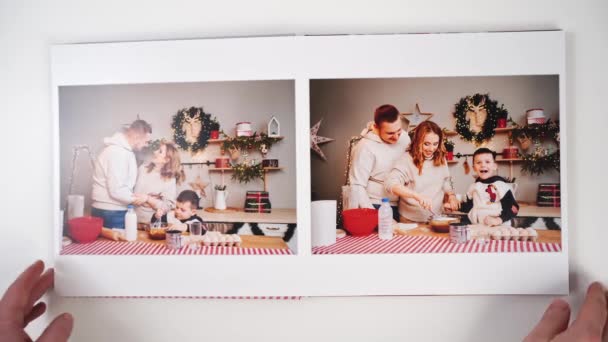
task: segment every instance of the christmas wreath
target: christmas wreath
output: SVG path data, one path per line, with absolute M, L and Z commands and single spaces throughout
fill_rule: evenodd
M 480 94 L 478 93 L 472 96 L 467 96 L 461 99 L 455 106 L 454 116 L 457 120 L 456 125 L 456 130 L 461 137 L 467 141 L 471 141 L 478 145 L 492 138 L 496 132 L 494 130 L 497 126 L 497 122 L 499 118 L 507 118 L 508 112 L 502 103 L 499 107 L 497 101 L 491 100 L 488 94 Z M 476 110 L 486 110 L 487 116 L 480 131 L 476 132 L 471 130 L 471 120 L 467 119 L 467 113 L 470 111 L 474 112 Z
M 560 172 L 560 150 L 558 145 L 557 151 L 551 153 L 549 150 L 540 147 L 540 141 L 546 139 L 552 139 L 559 144 L 559 122 L 548 120 L 542 124 L 529 124 L 521 127 L 512 121 L 514 128 L 512 132 L 512 137 L 516 138 L 525 137 L 534 141 L 538 146 L 534 152 L 522 155 L 523 164 L 521 168 L 523 173 L 542 175 L 544 171 L 553 169 Z
M 233 172 L 232 179 L 237 180 L 241 183 L 247 183 L 254 180 L 258 178 L 262 180 L 264 179 L 264 172 L 262 164 L 251 165 L 247 163 L 240 163 L 232 166 Z
M 208 144 L 211 130 L 219 125 L 215 119 L 211 119 L 211 114 L 205 113 L 202 107 L 191 107 L 179 110 L 173 117 L 172 126 L 174 133 L 174 142 L 182 149 L 188 151 L 196 152 L 205 148 Z M 189 124 L 192 126 L 193 123 L 197 124 L 200 123 L 201 127 L 195 141 L 191 143 L 187 138 L 187 134 L 184 130 L 184 124 Z

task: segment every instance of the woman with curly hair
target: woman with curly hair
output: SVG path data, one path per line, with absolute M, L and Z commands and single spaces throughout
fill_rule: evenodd
M 135 190 L 138 193 L 148 194 L 148 200 L 142 205 L 135 208 L 139 223 L 150 223 L 152 217 L 156 212 L 159 217 L 174 207 L 177 194 L 177 186 L 185 179 L 185 175 L 181 165 L 179 152 L 174 144 L 170 142 L 162 141 L 157 149 L 153 153 L 152 160 L 147 165 L 143 164 L 139 167 Z
M 449 208 L 458 208 L 459 206 L 453 191 L 446 159 L 446 152 L 443 142 L 444 138 L 442 130 L 436 123 L 429 121 L 424 121 L 415 128 L 409 150 L 395 162 L 385 183 L 386 192 L 399 196 L 399 213 L 402 221 L 419 222 L 426 222 L 434 213 L 438 214 L 443 212 L 444 196 L 448 197 Z

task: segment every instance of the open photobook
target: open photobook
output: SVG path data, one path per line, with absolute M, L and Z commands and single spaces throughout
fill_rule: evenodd
M 292 36 L 56 45 L 52 47 L 54 259 L 57 293 L 67 296 L 127 296 L 158 297 L 417 295 L 430 294 L 563 294 L 568 292 L 568 235 L 566 169 L 565 41 L 562 31 L 392 35 Z

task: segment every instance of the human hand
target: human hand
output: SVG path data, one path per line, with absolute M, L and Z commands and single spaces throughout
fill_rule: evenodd
M 572 325 L 568 328 L 571 310 L 568 303 L 563 300 L 559 299 L 554 300 L 546 310 L 539 322 L 524 340 L 524 342 L 543 342 L 550 341 L 554 342 L 577 341 L 608 341 L 608 329 L 607 325 L 608 309 L 606 294 L 605 290 L 600 283 L 596 282 L 590 285 L 587 291 L 584 302 L 577 317 L 574 321 Z
M 449 208 L 454 211 L 459 209 L 460 207 L 460 202 L 454 194 L 450 194 L 448 197 Z
M 155 213 L 155 217 L 160 220 L 165 213 L 165 212 L 162 208 L 158 208 Z
M 145 194 L 140 194 L 134 193 L 133 196 L 132 204 L 138 206 L 139 206 L 147 202 L 149 198 L 149 196 Z
M 6 291 L 0 302 L 0 334 L 2 341 L 19 342 L 32 340 L 25 331 L 25 327 L 32 321 L 41 316 L 46 310 L 46 304 L 43 302 L 36 303 L 53 284 L 54 278 L 54 272 L 52 268 L 47 270 L 43 273 L 44 265 L 42 261 L 37 261 L 31 265 L 14 281 Z M 42 333 L 37 341 L 46 342 L 66 341 L 70 335 L 73 327 L 73 318 L 69 313 L 64 313 L 55 318 Z
M 488 226 L 495 226 L 500 225 L 503 223 L 502 219 L 499 218 L 501 217 L 487 216 L 486 216 L 483 223 Z

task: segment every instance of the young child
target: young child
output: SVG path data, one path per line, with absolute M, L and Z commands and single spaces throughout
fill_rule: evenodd
M 496 175 L 497 167 L 495 159 L 496 153 L 487 148 L 479 148 L 474 152 L 473 159 L 473 168 L 479 178 L 469 188 L 466 201 L 461 206 L 460 211 L 464 212 L 468 212 L 468 217 L 472 224 L 483 224 L 488 226 L 511 225 L 510 220 L 518 214 L 519 207 L 510 188 L 504 178 Z
M 157 212 L 156 214 L 152 216 L 151 223 L 155 223 L 159 220 L 157 216 L 160 216 L 160 221 L 166 223 L 173 224 L 173 228 L 178 230 L 187 231 L 187 223 L 198 222 L 204 223 L 203 219 L 196 214 L 196 210 L 198 209 L 199 197 L 193 190 L 183 190 L 178 196 L 176 200 L 176 208 L 162 215 L 162 210 Z

